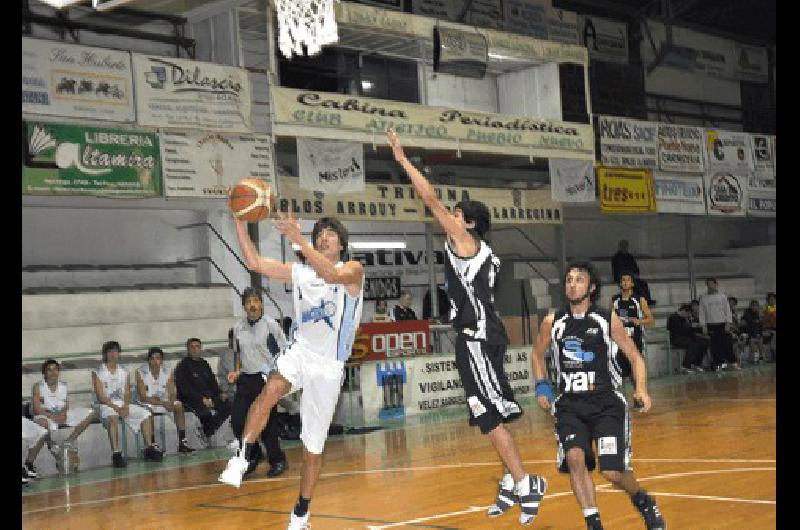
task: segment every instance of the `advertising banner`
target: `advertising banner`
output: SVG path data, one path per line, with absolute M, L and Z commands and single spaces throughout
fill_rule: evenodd
M 126 52 L 23 37 L 22 42 L 22 112 L 122 122 L 132 122 L 134 118 L 134 101 L 132 85 L 131 56 Z
M 718 169 L 726 169 L 741 174 L 746 174 L 753 170 L 753 160 L 750 135 L 746 133 L 733 132 L 714 129 L 706 129 L 706 155 L 709 174 Z
M 327 216 L 334 216 L 342 220 L 381 221 L 401 221 L 405 222 L 430 221 L 433 217 L 418 197 L 412 185 L 365 184 L 364 192 L 348 195 L 331 195 L 301 189 L 297 178 L 280 178 L 280 193 L 278 204 L 281 211 L 291 211 L 298 217 L 306 219 L 316 219 Z M 551 200 L 549 190 L 535 190 L 472 188 L 445 186 L 433 186 L 438 196 L 447 207 L 451 208 L 462 199 L 471 199 L 483 201 L 489 209 L 494 223 L 527 223 L 562 224 L 562 209 L 560 204 Z
M 658 123 L 608 116 L 598 116 L 597 123 L 600 138 L 601 160 L 602 164 L 607 167 L 642 168 L 655 169 L 657 165 L 657 147 Z
M 350 362 L 356 361 L 379 360 L 396 357 L 419 355 L 423 355 L 431 352 L 430 329 L 428 320 L 407 320 L 393 322 L 363 323 L 359 326 L 354 343 Z
M 579 43 L 587 47 L 591 59 L 628 64 L 628 48 L 627 23 L 599 17 L 582 14 L 578 16 Z
M 748 204 L 747 215 L 755 217 L 776 217 L 776 192 L 760 191 L 751 191 L 748 192 Z
M 261 178 L 275 187 L 273 151 L 271 139 L 269 135 L 242 135 L 195 131 L 164 131 L 160 133 L 165 195 L 169 197 L 194 197 L 227 198 L 231 187 L 244 177 Z
M 551 189 L 551 197 L 553 201 L 564 202 L 596 202 L 596 187 L 593 162 L 588 161 L 556 159 L 549 159 L 549 166 Z
M 763 47 L 749 46 L 734 42 L 734 53 L 735 55 L 733 63 L 734 71 L 736 79 L 761 83 L 768 83 L 769 79 L 769 65 L 767 49 Z
M 774 144 L 775 137 L 769 135 L 751 134 L 752 153 L 754 164 L 754 170 L 749 179 L 749 188 L 752 190 L 776 190 L 776 174 Z
M 415 146 L 431 149 L 443 149 L 473 151 L 530 156 L 594 160 L 594 137 L 591 125 L 562 122 L 546 119 L 475 112 L 322 92 L 273 87 L 271 91 L 274 115 L 273 134 L 350 141 L 386 145 L 385 131 L 393 126 L 405 147 Z
M 689 177 L 684 175 L 655 172 L 654 179 L 656 201 L 658 213 L 673 213 L 682 214 L 705 215 L 706 211 L 704 187 L 704 179 L 700 176 Z
M 26 137 L 24 148 L 22 174 L 22 193 L 43 195 L 66 194 L 109 196 L 152 197 L 161 196 L 161 167 L 157 133 L 128 129 L 91 127 L 58 123 L 28 122 L 25 127 Z
M 702 127 L 696 127 L 658 123 L 658 168 L 663 171 L 668 172 L 695 173 L 703 174 L 705 169 L 704 158 L 704 133 Z
M 399 275 L 390 277 L 366 277 L 364 280 L 363 299 L 368 301 L 373 300 L 381 300 L 398 299 L 401 294 L 401 283 Z
M 452 354 L 446 355 L 428 355 L 374 362 L 366 362 L 361 366 L 360 379 L 364 411 L 364 421 L 368 422 L 387 415 L 391 411 L 399 411 L 399 415 L 410 416 L 443 409 L 467 410 L 466 398 L 461 380 Z M 529 359 L 530 347 L 508 348 L 504 358 L 504 367 L 509 383 L 517 398 L 533 394 L 533 376 Z
M 635 170 L 598 167 L 597 172 L 600 201 L 602 211 L 608 213 L 643 213 L 656 211 L 655 195 L 653 181 L 653 173 L 649 170 L 639 169 Z
M 705 180 L 707 211 L 709 215 L 726 216 L 745 216 L 748 205 L 747 196 L 747 188 L 748 174 L 722 170 L 714 170 L 707 174 Z
M 574 45 L 578 43 L 578 18 L 577 13 L 556 8 L 548 7 L 548 39 L 552 41 L 556 41 Z
M 314 140 L 306 138 L 297 138 L 297 151 L 299 174 L 299 184 L 302 189 L 332 194 L 342 194 L 359 192 L 364 190 L 365 180 L 365 172 L 363 144 L 359 143 Z
M 176 58 L 144 55 L 134 53 L 133 58 L 137 111 L 137 122 L 142 125 L 167 128 L 208 129 L 220 132 L 252 132 L 250 82 L 246 69 Z
M 543 0 L 503 0 L 505 22 L 504 27 L 505 30 L 530 36 L 541 39 L 548 39 L 548 14 L 551 2 Z

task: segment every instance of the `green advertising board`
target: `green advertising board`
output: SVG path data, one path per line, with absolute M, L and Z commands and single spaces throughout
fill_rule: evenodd
M 23 151 L 22 188 L 23 194 L 42 195 L 88 195 L 126 197 L 153 197 L 162 195 L 162 172 L 157 133 L 140 130 L 86 126 L 73 124 L 38 122 L 27 122 Z

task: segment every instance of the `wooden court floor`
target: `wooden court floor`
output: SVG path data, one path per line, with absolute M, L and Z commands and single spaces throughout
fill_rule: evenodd
M 651 381 L 654 408 L 648 415 L 633 415 L 633 462 L 639 480 L 655 496 L 671 529 L 776 528 L 776 438 L 775 365 L 721 374 L 701 374 Z M 386 529 L 391 528 L 484 529 L 519 528 L 517 507 L 499 519 L 488 519 L 483 512 L 492 503 L 501 470 L 487 439 L 465 424 L 465 413 L 409 419 L 404 425 L 364 435 L 333 438 L 328 441 L 322 476 L 311 505 L 312 529 Z M 196 458 L 175 469 L 164 469 L 87 484 L 23 495 L 23 528 L 284 528 L 299 491 L 300 452 L 296 446 L 287 450 L 291 469 L 279 479 L 263 479 L 266 467 L 260 467 L 255 476 L 238 490 L 215 482 L 225 461 L 200 462 Z M 512 427 L 528 470 L 546 476 L 550 489 L 532 529 L 585 529 L 580 509 L 570 491 L 568 477 L 555 471 L 555 441 L 550 418 L 525 399 L 526 415 Z M 615 490 L 595 471 L 600 512 L 606 529 L 642 529 L 645 525 L 625 495 Z

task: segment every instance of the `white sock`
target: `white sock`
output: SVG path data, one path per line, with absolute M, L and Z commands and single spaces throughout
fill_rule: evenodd
M 513 490 L 515 485 L 512 475 L 510 473 L 506 473 L 501 480 L 500 484 L 503 489 L 509 490 Z
M 598 513 L 598 509 L 595 507 L 590 507 L 592 508 L 582 509 L 584 517 L 585 518 Z
M 518 495 L 522 496 L 530 494 L 530 477 L 527 473 L 520 481 L 515 484 L 514 492 Z

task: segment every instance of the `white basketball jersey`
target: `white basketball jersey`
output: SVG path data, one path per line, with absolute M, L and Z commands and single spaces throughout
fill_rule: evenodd
M 40 381 L 37 383 L 39 386 L 39 392 L 44 409 L 49 413 L 53 414 L 62 410 L 66 407 L 67 395 L 67 384 L 63 382 L 58 382 L 55 391 L 51 391 L 49 387 L 45 381 Z
M 147 397 L 154 397 L 163 400 L 168 400 L 167 383 L 170 375 L 169 371 L 165 365 L 161 365 L 158 379 L 154 378 L 150 370 L 149 364 L 143 364 L 138 370 L 146 389 Z
M 361 318 L 363 294 L 363 285 L 358 297 L 351 297 L 342 284 L 328 284 L 309 266 L 296 262 L 292 268 L 293 294 L 295 310 L 294 334 L 290 340 L 297 343 L 302 347 L 325 357 L 334 358 L 344 362 L 350 357 L 355 334 Z M 336 267 L 344 266 L 342 262 L 337 262 Z
M 104 363 L 100 369 L 94 371 L 103 386 L 104 391 L 108 399 L 113 400 L 124 400 L 125 392 L 125 388 L 128 372 L 118 364 L 115 374 L 110 372 Z M 95 402 L 99 402 L 95 394 L 93 389 L 93 397 Z

